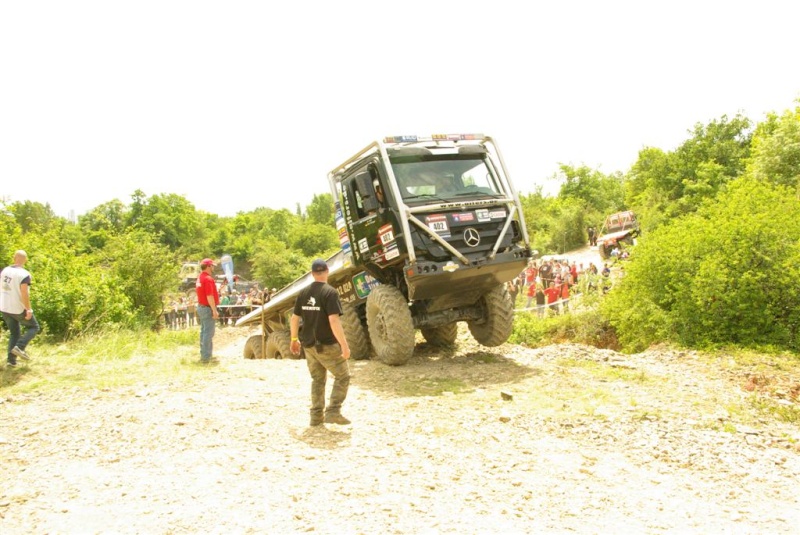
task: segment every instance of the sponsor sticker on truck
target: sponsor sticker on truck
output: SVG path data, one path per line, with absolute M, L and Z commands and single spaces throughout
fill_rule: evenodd
M 443 214 L 436 214 L 434 215 L 426 216 L 425 221 L 426 224 L 431 230 L 444 237 L 450 237 L 450 231 L 447 220 L 447 216 Z
M 458 213 L 452 215 L 453 222 L 470 222 L 475 220 L 473 212 L 467 212 L 465 213 Z
M 379 238 L 382 245 L 386 245 L 394 241 L 395 237 L 394 238 L 393 228 L 391 224 L 386 224 L 378 229 Z
M 352 278 L 352 284 L 359 299 L 363 299 L 366 298 L 374 287 L 380 284 L 378 280 L 365 272 L 361 272 Z

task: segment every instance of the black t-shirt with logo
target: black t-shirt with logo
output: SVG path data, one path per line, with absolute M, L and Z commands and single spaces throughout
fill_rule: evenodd
M 328 316 L 332 314 L 342 315 L 343 313 L 338 293 L 333 287 L 326 283 L 316 281 L 302 291 L 295 302 L 294 313 L 303 319 L 303 327 L 300 337 L 301 344 L 306 347 L 310 347 L 319 343 L 329 345 L 337 342 L 329 323 Z

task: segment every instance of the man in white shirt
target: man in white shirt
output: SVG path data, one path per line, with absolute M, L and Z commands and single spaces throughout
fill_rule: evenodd
M 0 310 L 10 333 L 8 347 L 7 366 L 14 367 L 17 363 L 17 357 L 29 361 L 29 356 L 25 350 L 28 344 L 38 332 L 40 327 L 34 316 L 30 301 L 31 274 L 24 267 L 28 258 L 25 250 L 17 250 L 14 255 L 14 263 L 0 271 Z M 25 326 L 25 332 L 21 335 L 19 326 Z

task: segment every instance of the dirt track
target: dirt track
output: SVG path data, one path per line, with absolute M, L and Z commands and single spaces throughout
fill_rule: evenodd
M 224 329 L 217 340 L 222 363 L 199 385 L 142 383 L 138 388 L 0 398 L 0 533 L 79 533 L 581 533 L 791 533 L 800 525 L 800 428 L 761 417 L 747 401 L 760 392 L 748 392 L 747 379 L 704 364 L 692 354 L 663 350 L 628 356 L 573 344 L 531 349 L 510 345 L 489 349 L 476 346 L 462 329 L 457 350 L 436 351 L 420 343 L 410 364 L 395 368 L 368 361 L 353 361 L 354 376 L 345 412 L 354 425 L 307 428 L 309 377 L 303 361 L 250 361 L 240 358 L 244 338 L 238 329 Z

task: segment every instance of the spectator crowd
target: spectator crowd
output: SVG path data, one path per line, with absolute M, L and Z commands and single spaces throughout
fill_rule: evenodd
M 576 294 L 608 291 L 611 286 L 611 269 L 606 262 L 601 269 L 593 263 L 586 265 L 565 259 L 550 258 L 550 259 L 531 260 L 526 268 L 514 280 L 507 282 L 507 289 L 517 310 L 535 311 L 539 317 L 568 313 L 570 307 L 570 302 Z
M 257 284 L 248 291 L 232 289 L 223 281 L 218 284 L 218 290 L 221 297 L 218 307 L 220 314 L 219 322 L 220 326 L 231 325 L 242 316 L 268 301 L 276 290 L 260 290 Z M 167 330 L 178 330 L 198 325 L 197 316 L 197 298 L 193 290 L 186 296 L 174 296 L 166 300 L 162 314 L 163 324 Z

